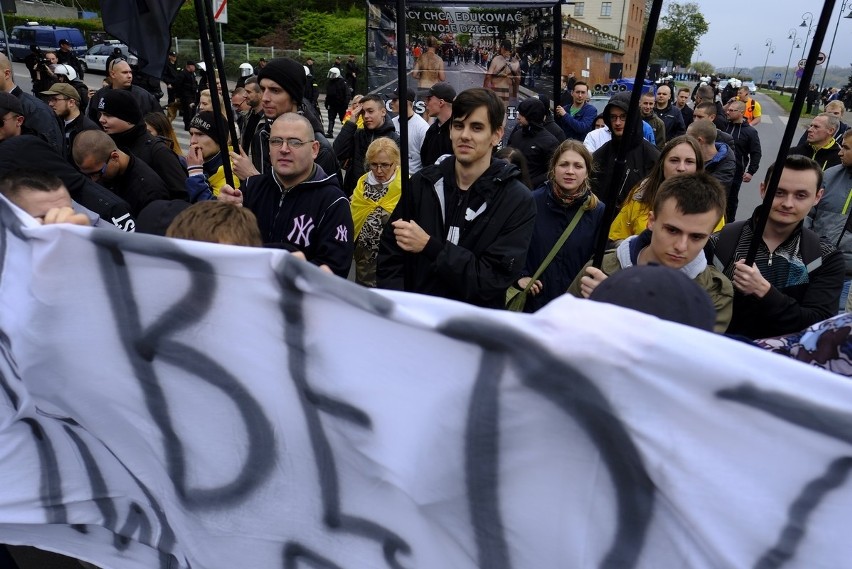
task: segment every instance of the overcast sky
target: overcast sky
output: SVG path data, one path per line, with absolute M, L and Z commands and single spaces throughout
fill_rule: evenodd
M 771 39 L 776 48 L 774 54 L 770 55 L 768 65 L 785 66 L 790 56 L 792 41 L 787 39 L 789 30 L 794 27 L 800 39 L 807 33 L 807 27 L 801 27 L 803 13 L 810 11 L 813 15 L 813 28 L 807 44 L 808 51 L 823 7 L 823 2 L 808 0 L 744 0 L 736 2 L 725 0 L 694 0 L 700 7 L 710 29 L 701 39 L 699 46 L 700 54 L 696 53 L 693 59 L 711 62 L 716 68 L 728 68 L 734 65 L 735 54 L 734 45 L 739 44 L 741 54 L 736 60 L 737 67 L 762 67 L 767 55 L 766 40 Z M 852 19 L 841 18 L 832 55 L 829 63 L 830 67 L 843 66 L 852 69 Z M 828 55 L 843 0 L 837 0 L 835 4 L 823 45 L 822 51 Z M 802 54 L 802 47 L 793 51 L 791 67 L 796 65 Z M 849 14 L 852 9 L 852 0 L 848 0 L 845 14 Z

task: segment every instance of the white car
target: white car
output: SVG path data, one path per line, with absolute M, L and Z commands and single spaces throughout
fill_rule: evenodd
M 102 73 L 106 73 L 106 61 L 113 52 L 115 48 L 120 48 L 125 59 L 131 64 L 135 63 L 136 57 L 129 52 L 128 48 L 125 44 L 117 43 L 105 43 L 95 45 L 88 50 L 82 59 L 85 65 L 84 71 L 97 71 Z
M 749 87 L 749 91 L 750 95 L 755 95 L 757 91 L 757 87 L 755 83 L 752 81 L 748 81 L 743 83 L 743 86 Z

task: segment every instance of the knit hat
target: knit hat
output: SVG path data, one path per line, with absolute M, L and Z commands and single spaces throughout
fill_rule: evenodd
M 619 270 L 596 287 L 589 298 L 596 301 L 604 302 L 635 310 L 666 320 L 712 332 L 716 319 L 716 311 L 709 295 L 701 286 L 680 271 L 659 265 L 642 265 Z
M 306 75 L 302 64 L 292 59 L 284 57 L 273 59 L 257 72 L 258 84 L 265 78 L 275 82 L 288 93 L 296 104 L 301 104 L 303 100 L 306 83 Z
M 25 115 L 21 104 L 18 98 L 10 93 L 4 92 L 0 92 L 0 116 L 4 116 L 10 112 L 20 115 Z
M 520 102 L 517 108 L 517 112 L 521 115 L 523 115 L 529 123 L 540 125 L 543 123 L 546 112 L 544 105 L 538 98 L 527 98 Z
M 134 125 L 141 123 L 142 119 L 142 114 L 134 98 L 129 91 L 121 89 L 108 89 L 104 91 L 101 99 L 98 103 L 97 111 L 104 113 Z
M 215 124 L 216 119 L 214 113 L 209 111 L 202 111 L 193 117 L 190 124 L 190 128 L 195 128 L 212 139 L 217 140 L 217 136 Z M 227 134 L 225 119 L 220 118 L 218 122 L 223 134 Z
M 75 100 L 79 103 L 81 100 L 80 94 L 75 87 L 67 83 L 63 83 L 57 82 L 52 85 L 49 90 L 40 92 L 41 94 L 50 96 L 57 95 L 61 95 Z

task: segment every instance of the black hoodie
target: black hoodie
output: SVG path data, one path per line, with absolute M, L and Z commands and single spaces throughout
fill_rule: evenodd
M 475 305 L 497 308 L 504 308 L 506 290 L 523 270 L 534 226 L 535 206 L 531 192 L 519 180 L 520 172 L 515 165 L 499 159 L 493 159 L 489 168 L 467 191 L 460 191 L 455 185 L 455 157 L 448 157 L 438 164 L 427 166 L 412 176 L 382 235 L 378 258 L 377 279 L 379 288 L 409 291 L 463 301 Z M 421 253 L 405 253 L 396 243 L 392 223 L 399 219 L 415 221 L 431 238 Z
M 344 194 L 349 198 L 352 194 L 357 181 L 366 171 L 365 162 L 367 147 L 376 139 L 382 137 L 390 138 L 399 146 L 399 137 L 392 121 L 386 114 L 383 124 L 372 130 L 364 128 L 357 128 L 356 121 L 350 120 L 346 122 L 334 141 L 333 148 L 337 158 L 341 164 L 347 163 L 343 187 Z
M 609 195 L 615 161 L 620 145 L 626 142 L 627 148 L 625 157 L 627 168 L 625 179 L 618 181 L 618 197 L 614 198 L 614 203 L 621 203 L 632 187 L 649 174 L 660 154 L 659 150 L 652 144 L 643 138 L 641 125 L 638 120 L 637 127 L 627 141 L 627 136 L 612 139 L 600 147 L 593 155 L 594 169 L 595 173 L 592 182 L 593 192 L 605 203 L 613 198 Z M 616 107 L 628 113 L 631 92 L 624 92 L 613 95 L 603 112 L 603 116 L 606 126 L 613 131 L 609 116 L 611 108 Z M 639 108 L 633 110 L 638 116 Z

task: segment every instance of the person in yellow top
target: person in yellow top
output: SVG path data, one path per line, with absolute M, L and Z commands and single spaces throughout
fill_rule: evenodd
M 190 124 L 190 147 L 186 157 L 188 176 L 185 183 L 190 203 L 218 198 L 221 187 L 227 183 L 223 163 L 224 157 L 218 142 L 215 122 L 219 122 L 219 129 L 227 135 L 227 124 L 223 116 L 217 119 L 213 111 L 200 111 L 192 120 Z M 233 188 L 240 188 L 240 181 L 234 173 L 232 184 Z M 231 162 L 232 174 L 234 166 Z
M 631 191 L 610 228 L 609 239 L 614 242 L 619 242 L 633 235 L 639 235 L 647 228 L 649 216 L 658 190 L 663 181 L 672 177 L 704 170 L 704 162 L 698 142 L 690 135 L 681 135 L 670 140 L 664 147 L 658 160 L 647 177 L 640 181 Z M 720 219 L 714 231 L 719 231 L 724 225 L 724 219 Z
M 401 196 L 400 152 L 395 142 L 387 137 L 379 137 L 367 147 L 365 162 L 369 169 L 356 183 L 351 200 L 351 209 L 354 227 L 355 243 L 354 257 L 356 273 L 356 282 L 368 287 L 376 288 L 376 273 L 378 249 L 382 232 Z
M 731 99 L 725 106 L 726 110 L 732 101 L 742 101 L 745 105 L 745 110 L 743 115 L 745 119 L 751 126 L 755 126 L 761 122 L 762 111 L 759 103 L 750 97 L 750 92 L 747 86 L 738 87 L 737 96 L 731 98 Z

